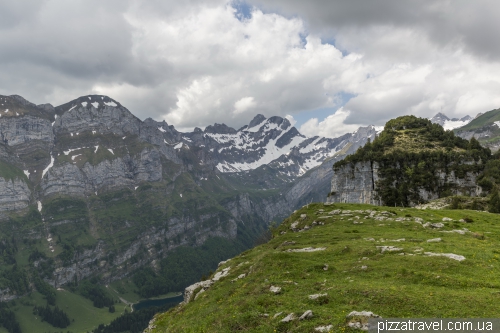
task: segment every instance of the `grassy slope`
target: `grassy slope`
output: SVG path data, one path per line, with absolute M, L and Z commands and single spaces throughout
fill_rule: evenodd
M 478 129 L 486 125 L 490 125 L 496 121 L 500 120 L 500 110 L 498 109 L 496 110 L 489 111 L 478 117 L 466 125 L 455 130 L 455 132 L 469 131 Z
M 428 210 L 406 209 L 350 204 L 323 205 L 313 204 L 296 212 L 274 231 L 274 238 L 268 243 L 247 251 L 219 268 L 231 267 L 230 274 L 204 293 L 195 301 L 182 308 L 176 308 L 157 316 L 155 332 L 229 332 L 240 330 L 255 332 L 313 332 L 315 326 L 333 324 L 336 331 L 346 331 L 346 314 L 352 311 L 371 311 L 384 317 L 497 317 L 500 310 L 500 279 L 498 262 L 500 258 L 500 216 L 483 212 L 459 210 Z M 365 219 L 366 213 L 353 213 L 361 218 L 357 220 L 351 216 L 327 215 L 332 209 L 394 211 L 397 215 L 390 218 L 407 217 L 412 221 L 379 221 L 372 218 Z M 324 226 L 316 226 L 306 232 L 294 233 L 289 228 L 291 223 L 300 219 L 300 214 L 307 214 L 307 218 L 299 225 L 311 224 L 313 220 L 326 222 Z M 313 310 L 313 319 L 285 324 L 279 321 L 291 312 L 299 316 L 306 310 Z M 443 217 L 453 218 L 454 222 L 446 222 L 443 229 L 428 229 L 413 221 L 415 217 L 421 217 L 424 222 L 441 222 Z M 466 260 L 460 262 L 446 257 L 431 257 L 421 254 L 426 251 L 437 253 L 453 253 L 465 256 Z M 326 247 L 325 251 L 309 253 L 287 253 L 285 248 Z M 404 251 L 382 253 L 375 247 L 384 245 L 400 246 Z M 327 297 L 320 302 L 308 299 L 308 294 L 327 293 Z M 282 292 L 276 296 L 268 291 L 271 285 L 282 287 Z M 468 228 L 473 232 L 464 234 L 440 232 Z M 243 272 L 248 276 L 233 283 L 229 282 Z M 441 237 L 443 242 L 429 244 L 426 240 Z M 457 222 L 464 217 L 472 218 L 472 223 Z M 286 241 L 295 241 L 295 245 L 281 245 Z M 389 241 L 402 238 L 407 240 L 399 242 Z M 329 264 L 328 271 L 323 270 L 324 264 Z M 324 209 L 325 213 L 318 213 L 318 209 Z M 365 238 L 373 238 L 378 241 L 370 241 Z M 319 216 L 330 216 L 326 220 Z M 358 220 L 364 224 L 353 224 Z M 399 255 L 403 252 L 412 255 Z

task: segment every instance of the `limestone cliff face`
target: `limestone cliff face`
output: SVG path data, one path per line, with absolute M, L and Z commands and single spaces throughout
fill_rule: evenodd
M 384 205 L 377 192 L 379 189 L 379 183 L 382 179 L 379 174 L 379 165 L 377 162 L 365 161 L 348 164 L 334 171 L 331 183 L 331 192 L 327 200 L 328 202 L 349 203 L 360 203 L 378 205 Z M 476 179 L 478 175 L 472 172 L 467 172 L 465 177 L 461 178 L 456 176 L 454 171 L 446 172 L 443 170 L 437 170 L 435 176 L 438 180 L 439 186 L 447 185 L 453 195 L 479 196 L 482 192 L 481 187 L 476 184 Z M 436 199 L 440 197 L 438 191 L 431 191 L 419 186 L 418 191 L 419 199 L 409 203 L 413 206 L 423 202 Z
M 236 237 L 237 229 L 236 222 L 232 220 L 214 227 L 199 228 L 200 223 L 217 216 L 208 214 L 197 220 L 190 218 L 179 219 L 175 218 L 167 220 L 162 227 L 153 227 L 142 233 L 130 244 L 116 255 L 113 260 L 109 260 L 109 252 L 108 245 L 101 240 L 93 247 L 75 255 L 70 265 L 59 265 L 54 271 L 52 277 L 46 280 L 52 285 L 56 287 L 94 275 L 100 274 L 105 281 L 109 282 L 123 278 L 136 269 L 150 263 L 154 266 L 166 253 L 180 246 L 194 245 L 200 246 L 210 237 L 220 237 L 232 239 Z M 165 244 L 165 240 L 178 238 L 178 242 Z M 128 262 L 134 257 L 140 258 L 131 264 Z M 164 244 L 160 249 L 156 244 Z M 40 262 L 35 262 L 36 267 Z M 194 238 L 194 244 L 190 243 Z
M 134 157 L 128 155 L 110 160 L 105 160 L 94 166 L 87 162 L 81 169 L 76 165 L 68 162 L 50 168 L 41 183 L 42 192 L 44 196 L 49 196 L 53 194 L 63 194 L 79 196 L 88 195 L 103 190 L 109 190 L 115 188 L 137 186 L 143 181 L 156 182 L 162 180 L 162 167 L 159 150 L 146 148 L 138 156 Z
M 14 146 L 34 140 L 41 140 L 52 143 L 54 140 L 54 135 L 52 130 L 52 126 L 49 120 L 31 116 L 21 116 L 17 117 L 4 117 L 0 118 L 0 137 L 4 143 L 10 146 Z
M 11 180 L 0 177 L 0 212 L 5 211 L 12 211 L 21 210 L 27 208 L 30 202 L 31 192 L 27 184 L 22 180 L 18 178 Z
M 366 161 L 347 165 L 334 172 L 331 182 L 331 192 L 328 198 L 328 202 L 355 203 L 362 203 L 367 204 L 380 205 L 381 203 L 377 196 L 376 185 L 379 179 L 378 172 L 379 165 L 375 162 Z

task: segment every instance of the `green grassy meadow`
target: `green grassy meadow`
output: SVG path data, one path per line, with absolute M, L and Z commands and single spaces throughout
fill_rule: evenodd
M 273 238 L 267 243 L 245 252 L 219 267 L 218 271 L 230 267 L 229 274 L 203 293 L 193 302 L 156 316 L 154 332 L 314 332 L 316 326 L 331 325 L 334 332 L 353 332 L 357 330 L 347 327 L 346 315 L 352 311 L 370 311 L 383 317 L 442 318 L 474 317 L 483 318 L 499 317 L 500 309 L 500 215 L 470 210 L 421 210 L 410 208 L 394 208 L 355 204 L 312 204 L 294 213 L 273 231 Z M 294 320 L 286 324 L 280 321 L 289 314 L 301 315 L 307 310 L 312 310 L 313 318 L 306 320 Z M 454 254 L 464 256 L 465 260 L 459 261 L 447 257 L 431 256 L 425 252 L 437 254 Z M 308 247 L 326 249 L 314 252 L 287 252 Z M 290 228 L 295 221 L 299 230 L 307 225 L 312 227 L 301 232 L 293 232 Z M 383 252 L 377 246 L 393 246 L 401 250 Z M 281 287 L 281 292 L 277 294 L 270 292 L 271 285 Z M 443 223 L 442 227 L 422 226 L 427 223 Z M 308 295 L 327 294 L 311 301 Z M 247 274 L 243 278 L 232 281 L 241 274 Z M 340 214 L 328 214 L 335 210 L 341 210 Z M 440 242 L 426 242 L 440 237 Z M 314 221 L 325 224 L 312 226 Z M 447 217 L 452 221 L 442 221 Z

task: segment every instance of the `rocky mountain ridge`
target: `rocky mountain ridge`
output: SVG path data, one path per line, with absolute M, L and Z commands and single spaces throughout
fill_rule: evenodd
M 0 232 L 0 239 L 13 239 L 22 246 L 17 254 L 5 259 L 4 263 L 38 257 L 29 262 L 26 275 L 34 268 L 49 284 L 57 287 L 96 275 L 108 282 L 128 276 L 142 267 L 149 267 L 158 272 L 170 254 L 188 247 L 205 245 L 208 240 L 215 239 L 233 244 L 227 247 L 239 251 L 251 246 L 272 220 L 278 220 L 306 202 L 324 200 L 332 164 L 355 150 L 376 134 L 376 129 L 370 126 L 336 139 L 303 137 L 285 118 L 256 116 L 250 124 L 238 130 L 219 124 L 187 133 L 178 132 L 172 125 L 148 119 L 141 121 L 117 101 L 105 96 L 91 95 L 81 97 L 56 107 L 49 104 L 35 105 L 19 96 L 0 96 Z M 18 297 L 24 292 L 6 279 L 0 286 L 3 302 Z M 10 276 L 8 264 L 0 275 Z M 184 283 L 199 277 L 191 276 Z M 214 263 L 223 258 L 214 257 Z

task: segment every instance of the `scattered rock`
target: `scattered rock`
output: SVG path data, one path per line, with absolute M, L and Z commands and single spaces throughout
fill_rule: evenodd
M 461 230 L 442 231 L 440 232 L 449 233 L 457 233 L 463 235 L 467 232 L 471 232 L 467 229 L 465 228 Z
M 375 241 L 375 239 L 373 238 L 364 238 L 365 240 L 370 241 Z
M 443 240 L 440 238 L 436 238 L 432 239 L 428 239 L 427 242 L 430 243 L 436 242 L 440 242 Z
M 327 296 L 327 293 L 319 293 L 321 294 L 317 294 L 309 295 L 308 298 L 312 300 L 319 299 L 317 298 Z
M 429 226 L 433 228 L 440 228 L 444 227 L 444 224 L 442 223 L 432 223 L 428 222 L 422 225 L 425 229 L 425 227 L 429 227 Z
M 447 217 L 443 217 L 442 220 L 443 221 L 453 221 L 453 219 Z
M 281 246 L 285 246 L 297 244 L 296 243 L 295 241 L 286 241 L 282 243 Z
M 333 210 L 328 213 L 330 215 L 337 215 L 341 213 L 341 211 L 339 210 Z
M 241 263 L 237 265 L 237 267 L 241 267 L 242 266 L 251 263 L 248 261 L 244 262 L 241 262 Z
M 366 270 L 368 268 L 366 267 L 368 266 L 365 265 L 361 266 L 362 271 L 363 270 Z
M 276 294 L 280 293 L 282 288 L 278 286 L 271 286 L 269 290 L 271 292 L 275 294 Z
M 295 315 L 293 314 L 295 313 L 290 313 L 290 314 L 286 316 L 286 317 L 281 320 L 281 322 L 286 323 L 287 323 L 296 319 Z
M 198 295 L 201 290 L 205 290 L 209 288 L 214 282 L 211 280 L 204 280 L 206 281 L 201 281 L 189 286 L 185 288 L 184 296 L 184 300 L 183 303 L 186 304 L 193 300 L 196 297 L 193 297 L 193 294 L 196 290 Z
M 298 225 L 299 225 L 299 221 L 296 221 L 292 223 L 290 227 L 290 229 L 294 230 L 297 229 Z
M 231 260 L 232 259 L 226 259 L 228 260 L 219 262 L 218 267 L 219 267 L 224 264 L 225 264 Z
M 382 251 L 380 252 L 382 253 L 387 252 L 391 252 L 400 251 L 404 249 L 392 246 L 375 246 Z
M 268 318 L 270 316 L 268 315 L 270 314 L 264 313 L 259 315 L 262 317 Z
M 302 315 L 302 316 L 299 317 L 299 320 L 303 320 L 312 318 L 313 316 L 313 312 L 310 310 L 305 311 Z
M 224 268 L 222 271 L 215 273 L 214 278 L 213 276 L 212 281 L 218 281 L 223 277 L 227 276 L 229 273 L 229 269 L 230 271 L 231 267 L 226 267 L 228 268 Z
M 326 247 L 316 248 L 310 247 L 306 247 L 308 248 L 298 249 L 289 249 L 284 252 L 313 252 L 326 250 Z
M 459 261 L 462 261 L 466 259 L 464 256 L 451 253 L 440 253 L 424 252 L 425 255 L 432 256 L 441 256 L 445 257 Z
M 279 312 L 277 313 L 273 316 L 273 320 L 274 319 L 281 315 L 283 312 Z
M 328 332 L 332 330 L 333 328 L 333 326 L 331 325 L 328 325 L 324 326 L 319 326 L 314 329 L 315 331 L 320 332 Z
M 236 278 L 230 281 L 233 282 L 234 282 L 247 276 L 246 275 L 244 272 L 243 274 L 241 274 Z
M 302 219 L 306 219 L 307 217 L 307 215 L 305 214 L 301 214 L 300 217 Z
M 346 316 L 348 318 L 353 318 L 347 325 L 352 328 L 359 329 L 367 331 L 368 329 L 368 319 L 373 318 L 381 318 L 380 316 L 373 313 L 374 312 L 364 311 L 359 312 L 357 311 L 353 311 Z
M 329 266 L 328 264 L 324 264 L 323 270 L 326 271 L 328 270 Z

